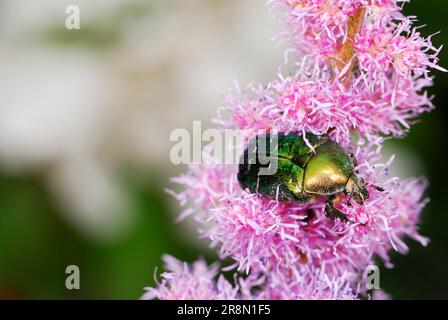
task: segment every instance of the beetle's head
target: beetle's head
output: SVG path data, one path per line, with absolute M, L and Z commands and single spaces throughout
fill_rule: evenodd
M 346 185 L 346 189 L 345 190 L 348 195 L 354 199 L 357 203 L 361 204 L 366 200 L 369 198 L 369 193 L 366 187 L 366 184 L 363 178 L 357 176 L 353 174 L 349 179 Z

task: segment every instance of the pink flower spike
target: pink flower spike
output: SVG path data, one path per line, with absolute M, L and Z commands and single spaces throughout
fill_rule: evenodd
M 433 84 L 431 69 L 447 71 L 438 65 L 440 49 L 433 46 L 431 36 L 425 38 L 414 24 L 417 18 L 402 15 L 403 0 L 270 0 L 267 5 L 273 10 L 282 9 L 278 19 L 288 28 L 277 39 L 291 44 L 284 57 L 296 59 L 292 66 L 297 72 L 287 76 L 279 72 L 276 78 L 265 85 L 254 82 L 243 88 L 238 85 L 224 94 L 225 105 L 219 108 L 214 122 L 222 129 L 241 129 L 246 138 L 254 138 L 260 131 L 302 134 L 310 149 L 315 150 L 304 134 L 327 135 L 347 152 L 353 154 L 358 164 L 354 171 L 358 177 L 364 179 L 369 196 L 356 201 L 343 192 L 337 193 L 334 207 L 344 214 L 346 219 L 326 217 L 325 211 L 328 195 L 312 194 L 312 200 L 304 203 L 284 202 L 242 189 L 237 178 L 239 164 L 220 164 L 211 157 L 210 150 L 203 150 L 203 164 L 190 165 L 186 173 L 171 180 L 182 188 L 179 193 L 168 191 L 184 208 L 177 221 L 191 217 L 198 225 L 198 235 L 216 249 L 219 259 L 232 259 L 231 263 L 222 270 L 216 264 L 209 266 L 202 260 L 187 265 L 169 256 L 164 257 L 166 271 L 155 288 L 147 288 L 143 299 L 383 299 L 390 298 L 381 290 L 370 291 L 366 286 L 366 269 L 378 262 L 392 269 L 391 252 L 405 253 L 409 252 L 408 237 L 426 246 L 430 240 L 420 234 L 418 227 L 422 211 L 429 200 L 424 196 L 428 182 L 423 178 L 402 179 L 390 176 L 389 168 L 394 160 L 381 161 L 381 146 L 386 139 L 405 136 L 419 115 L 434 109 L 431 96 L 424 90 Z M 224 279 L 222 272 L 233 272 L 234 284 Z

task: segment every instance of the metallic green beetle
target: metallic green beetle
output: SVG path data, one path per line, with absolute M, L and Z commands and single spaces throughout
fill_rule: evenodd
M 357 165 L 355 157 L 349 154 L 337 143 L 331 140 L 327 135 L 319 136 L 306 132 L 307 145 L 302 135 L 291 133 L 287 134 L 279 133 L 274 135 L 260 135 L 250 141 L 240 161 L 238 176 L 238 180 L 242 188 L 278 201 L 284 201 L 300 203 L 308 203 L 317 196 L 327 196 L 325 212 L 328 217 L 346 219 L 346 215 L 334 207 L 335 201 L 339 194 L 347 195 L 349 204 L 351 197 L 359 204 L 370 197 L 364 180 L 356 174 L 355 169 Z M 272 160 L 277 161 L 276 172 L 272 174 L 260 174 L 260 170 L 272 166 Z M 382 188 L 374 186 L 378 190 L 382 192 Z M 261 149 L 260 142 L 264 143 Z M 264 157 L 262 162 L 260 156 Z

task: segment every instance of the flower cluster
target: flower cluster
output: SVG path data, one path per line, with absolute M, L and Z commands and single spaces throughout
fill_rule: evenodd
M 349 36 L 349 29 L 348 24 L 353 18 L 359 10 L 369 10 L 369 18 L 385 22 L 391 19 L 405 19 L 400 12 L 399 2 L 406 2 L 406 0 L 299 0 L 270 0 L 267 4 L 273 8 L 281 7 L 285 11 L 281 18 L 281 22 L 288 25 L 288 30 L 281 34 L 282 38 L 289 40 L 293 43 L 293 48 L 299 52 L 310 53 L 317 55 L 329 56 L 334 54 L 339 50 L 341 45 Z
M 163 300 L 210 300 L 214 299 L 225 300 L 230 300 L 238 298 L 238 291 L 221 275 L 216 282 L 215 278 L 219 270 L 219 266 L 215 264 L 209 267 L 204 260 L 198 260 L 191 266 L 168 255 L 164 257 L 166 272 L 162 274 L 162 282 L 158 284 L 158 289 L 148 288 L 142 299 L 153 299 L 155 298 Z
M 432 109 L 431 99 L 425 94 L 419 95 L 417 88 L 409 90 L 411 84 L 403 87 L 399 86 L 385 89 L 380 92 L 367 90 L 364 85 L 349 88 L 345 88 L 343 84 L 329 79 L 314 79 L 301 72 L 293 76 L 285 77 L 281 76 L 266 86 L 252 83 L 243 91 L 237 88 L 236 92 L 229 92 L 225 97 L 227 104 L 219 111 L 226 115 L 226 110 L 230 111 L 230 119 L 219 118 L 215 122 L 227 128 L 235 127 L 240 129 L 256 131 L 262 129 L 276 130 L 280 132 L 312 132 L 319 135 L 326 133 L 332 128 L 332 138 L 338 142 L 348 146 L 354 131 L 372 142 L 382 134 L 387 135 L 402 136 L 410 126 L 411 121 L 419 114 Z M 421 88 L 423 83 L 413 81 L 411 85 Z
M 351 202 L 341 194 L 335 206 L 347 215 L 347 221 L 327 218 L 324 212 L 325 196 L 305 204 L 274 201 L 241 189 L 236 178 L 238 166 L 219 164 L 204 150 L 204 164 L 191 165 L 187 173 L 172 180 L 185 188 L 179 193 L 170 192 L 185 208 L 178 220 L 193 215 L 199 226 L 200 237 L 209 240 L 212 246 L 219 248 L 219 259 L 230 258 L 235 262 L 221 271 L 234 270 L 234 283 L 227 282 L 221 275 L 217 281 L 218 267 L 207 268 L 204 262 L 197 262 L 191 267 L 169 259 L 167 267 L 170 272 L 162 275 L 163 281 L 155 288 L 150 288 L 146 297 L 165 299 L 206 298 L 211 299 L 354 299 L 369 295 L 365 289 L 366 268 L 380 258 L 388 268 L 393 266 L 389 257 L 391 249 L 405 254 L 408 248 L 403 239 L 408 236 L 426 246 L 428 240 L 417 233 L 420 214 L 427 201 L 424 197 L 427 182 L 422 178 L 401 179 L 389 176 L 389 167 L 393 159 L 381 163 L 381 146 L 385 136 L 403 136 L 417 116 L 432 109 L 431 99 L 423 90 L 433 83 L 428 70 L 432 68 L 443 69 L 437 66 L 437 49 L 413 27 L 413 20 L 402 15 L 400 0 L 271 0 L 268 5 L 284 9 L 281 19 L 289 28 L 281 35 L 291 43 L 293 50 L 302 57 L 296 65 L 297 74 L 285 77 L 281 74 L 267 85 L 252 83 L 244 91 L 238 87 L 225 95 L 226 106 L 220 109 L 215 123 L 221 127 L 243 129 L 249 137 L 262 130 L 284 132 L 326 134 L 354 154 L 358 162 L 357 172 L 368 182 L 369 199 L 362 204 Z M 373 184 L 382 186 L 386 191 L 378 191 Z M 359 142 L 352 143 L 355 135 Z

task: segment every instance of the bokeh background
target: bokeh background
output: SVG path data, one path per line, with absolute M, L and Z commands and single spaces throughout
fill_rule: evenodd
M 201 255 L 212 262 L 216 257 L 198 237 L 189 222 L 173 223 L 180 207 L 163 191 L 169 185 L 169 177 L 181 173 L 186 167 L 172 165 L 169 160 L 169 133 L 176 128 L 192 129 L 192 120 L 202 120 L 205 127 L 222 101 L 220 94 L 232 85 L 235 78 L 244 84 L 253 79 L 265 82 L 273 78 L 283 62 L 283 48 L 274 46 L 271 39 L 279 28 L 261 0 L 0 0 L 0 299 L 137 299 L 143 292 L 143 286 L 154 285 L 153 270 L 161 265 L 161 254 L 168 253 L 189 262 Z M 432 89 L 438 109 L 424 116 L 404 140 L 388 142 L 385 153 L 398 155 L 393 172 L 403 177 L 425 174 L 431 182 L 427 195 L 433 200 L 424 211 L 421 232 L 432 240 L 426 249 L 408 239 L 412 251 L 406 256 L 393 255 L 394 269 L 381 269 L 381 286 L 395 298 L 448 298 L 448 211 L 447 127 L 448 115 L 448 77 L 436 71 L 436 86 Z M 442 31 L 433 41 L 438 45 L 448 43 L 447 0 L 413 0 L 406 8 L 405 13 L 418 16 L 420 23 L 429 25 L 421 31 L 426 35 Z M 81 289 L 70 291 L 65 288 L 65 267 L 72 264 L 79 265 L 81 272 Z M 81 30 L 65 29 L 65 7 L 71 4 L 79 5 L 81 13 Z M 440 55 L 442 65 L 448 67 L 448 50 Z

